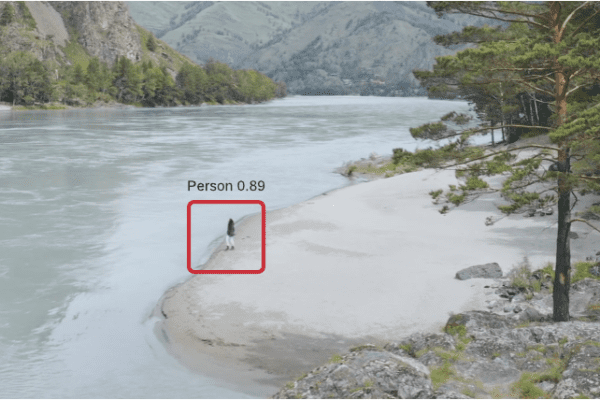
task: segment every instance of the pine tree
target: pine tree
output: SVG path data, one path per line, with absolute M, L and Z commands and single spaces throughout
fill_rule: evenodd
M 599 178 L 595 176 L 574 175 L 571 161 L 594 163 L 598 155 L 581 148 L 581 143 L 587 140 L 600 140 L 597 131 L 591 131 L 576 114 L 572 115 L 573 126 L 562 127 L 569 119 L 569 109 L 581 111 L 590 105 L 570 101 L 571 97 L 600 79 L 600 3 L 589 2 L 429 2 L 430 6 L 440 15 L 447 13 L 463 13 L 509 23 L 509 27 L 484 28 L 467 27 L 462 32 L 437 39 L 445 44 L 464 43 L 476 43 L 478 47 L 458 53 L 456 57 L 446 57 L 436 77 L 442 76 L 441 70 L 446 70 L 450 76 L 462 69 L 458 81 L 475 86 L 485 87 L 493 91 L 493 86 L 502 83 L 523 91 L 535 92 L 552 100 L 553 126 L 556 130 L 552 136 L 555 146 L 547 146 L 546 150 L 557 153 L 554 170 L 544 176 L 556 178 L 558 197 L 558 224 L 555 275 L 553 295 L 553 317 L 555 321 L 569 321 L 570 256 L 571 198 L 574 189 L 580 185 L 596 184 Z M 511 168 L 511 177 L 504 182 L 505 193 L 512 202 L 512 211 L 537 199 L 536 194 L 516 193 L 516 185 L 535 174 L 541 164 L 543 155 L 537 155 Z M 470 168 L 473 174 L 506 170 L 510 157 L 498 154 L 496 159 Z M 515 126 L 510 123 L 503 126 Z
M 146 45 L 149 51 L 154 52 L 156 51 L 156 47 L 157 47 L 155 39 L 153 34 L 150 34 L 148 39 L 146 43 Z

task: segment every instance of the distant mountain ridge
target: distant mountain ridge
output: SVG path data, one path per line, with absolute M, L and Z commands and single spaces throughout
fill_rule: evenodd
M 290 94 L 366 94 L 396 96 L 426 94 L 412 74 L 412 69 L 430 69 L 437 56 L 451 54 L 456 51 L 447 49 L 433 43 L 432 36 L 459 30 L 468 25 L 482 25 L 482 19 L 457 15 L 440 18 L 422 2 L 206 2 L 128 2 L 131 14 L 135 21 L 150 30 L 171 46 L 199 63 L 205 63 L 210 57 L 225 62 L 236 68 L 253 68 L 276 80 L 286 81 Z

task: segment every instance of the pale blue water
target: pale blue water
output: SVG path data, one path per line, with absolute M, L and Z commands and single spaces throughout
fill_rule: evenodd
M 268 210 L 289 206 L 350 182 L 332 171 L 344 162 L 364 157 L 370 153 L 389 154 L 396 146 L 412 150 L 417 144 L 410 136 L 407 128 L 431 121 L 452 110 L 467 111 L 466 103 L 429 100 L 419 98 L 333 97 L 292 97 L 260 105 L 164 109 L 50 111 L 14 112 L 0 111 L 0 397 L 134 398 L 249 397 L 245 390 L 189 372 L 168 355 L 152 331 L 150 313 L 165 290 L 190 276 L 186 269 L 186 205 L 191 200 L 251 199 L 265 201 Z M 194 224 L 192 257 L 195 265 L 205 259 L 211 242 L 223 236 L 227 218 L 237 219 L 259 208 L 224 206 L 200 224 Z M 187 181 L 212 182 L 264 181 L 264 192 L 188 192 Z

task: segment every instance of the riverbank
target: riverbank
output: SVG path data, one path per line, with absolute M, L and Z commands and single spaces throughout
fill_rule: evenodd
M 156 327 L 170 352 L 184 364 L 201 373 L 231 382 L 254 382 L 248 393 L 264 397 L 274 393 L 273 388 L 325 362 L 334 355 L 346 352 L 351 346 L 367 342 L 379 344 L 420 331 L 439 331 L 451 313 L 485 309 L 486 300 L 494 291 L 483 287 L 490 282 L 484 279 L 461 281 L 454 279 L 456 271 L 472 265 L 497 262 L 506 273 L 526 256 L 534 267 L 553 261 L 556 229 L 552 218 L 524 218 L 520 215 L 502 218 L 496 206 L 502 204 L 497 194 L 488 194 L 445 215 L 439 213 L 428 193 L 457 183 L 453 171 L 424 170 L 343 188 L 288 208 L 267 213 L 266 271 L 259 275 L 230 275 L 196 276 L 168 291 L 160 305 L 160 314 L 165 318 Z M 205 267 L 211 269 L 254 269 L 260 244 L 258 235 L 246 235 L 247 231 L 255 231 L 260 221 L 259 216 L 249 218 L 239 229 L 236 251 L 217 253 Z M 600 244 L 600 238 L 584 227 L 574 227 L 583 239 L 572 242 L 573 260 L 583 257 Z M 488 227 L 484 222 L 490 216 L 499 221 Z M 209 359 L 219 361 L 215 368 Z
M 56 102 L 31 106 L 21 106 L 23 105 L 12 106 L 7 103 L 0 104 L 0 111 L 20 111 L 43 110 L 66 110 L 89 109 L 124 109 L 147 108 L 155 108 L 159 109 L 164 108 L 199 107 L 202 107 L 214 105 L 252 105 L 264 103 L 265 102 L 254 102 L 250 103 L 231 101 L 227 101 L 222 104 L 215 102 L 205 102 L 198 105 L 178 105 L 170 107 L 161 106 L 153 107 L 146 107 L 139 105 L 127 104 L 116 102 L 117 101 L 107 102 L 98 101 L 93 104 L 88 105 L 74 106 Z

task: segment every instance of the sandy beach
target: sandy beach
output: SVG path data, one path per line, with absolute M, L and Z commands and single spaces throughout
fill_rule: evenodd
M 156 324 L 156 331 L 172 354 L 188 367 L 261 397 L 271 395 L 283 383 L 327 361 L 334 354 L 342 354 L 353 345 L 364 343 L 382 343 L 403 337 L 417 331 L 439 331 L 451 313 L 484 308 L 494 289 L 483 288 L 492 282 L 486 279 L 454 280 L 457 271 L 473 265 L 497 262 L 505 274 L 527 256 L 534 269 L 555 258 L 556 216 L 528 218 L 518 215 L 503 218 L 497 207 L 502 201 L 497 194 L 487 194 L 444 215 L 437 212 L 442 206 L 433 204 L 428 192 L 457 184 L 453 171 L 425 170 L 343 188 L 288 208 L 267 213 L 266 248 L 266 271 L 259 275 L 207 275 L 195 276 L 166 293 L 157 309 L 157 314 L 167 318 Z M 259 229 L 260 215 L 246 219 L 237 229 L 236 251 L 224 251 L 221 246 L 205 267 L 212 269 L 255 269 L 260 247 Z M 600 248 L 600 235 L 583 224 L 574 224 L 572 229 L 580 238 L 571 242 L 572 260 L 584 259 Z M 484 222 L 489 215 L 500 220 L 488 227 Z M 583 197 L 576 210 L 586 205 Z

